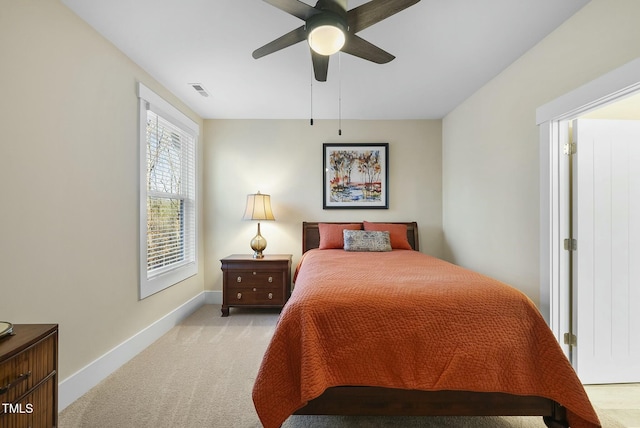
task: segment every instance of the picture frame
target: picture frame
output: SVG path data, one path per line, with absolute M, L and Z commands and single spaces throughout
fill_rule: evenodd
M 389 180 L 388 155 L 389 143 L 323 143 L 323 209 L 389 209 Z

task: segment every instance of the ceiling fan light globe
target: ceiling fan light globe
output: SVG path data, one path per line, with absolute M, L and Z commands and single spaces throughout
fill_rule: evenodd
M 311 30 L 308 37 L 308 41 L 311 48 L 318 54 L 328 56 L 336 53 L 341 50 L 345 43 L 346 38 L 344 32 L 339 27 L 332 25 L 319 25 Z

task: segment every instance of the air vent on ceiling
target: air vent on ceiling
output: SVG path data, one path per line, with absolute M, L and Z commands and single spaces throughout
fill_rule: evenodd
M 199 83 L 191 83 L 188 85 L 191 85 L 198 93 L 204 97 L 208 97 L 210 95 L 209 94 L 205 88 Z

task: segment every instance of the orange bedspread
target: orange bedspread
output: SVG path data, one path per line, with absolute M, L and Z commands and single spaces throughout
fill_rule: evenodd
M 352 253 L 341 250 L 310 250 L 303 258 L 292 296 L 283 310 L 273 337 L 263 359 L 253 390 L 254 405 L 265 428 L 279 427 L 289 415 L 329 387 L 342 385 L 371 386 L 426 390 L 461 390 L 533 395 L 552 399 L 566 407 L 571 427 L 600 427 L 599 421 L 579 380 L 535 305 L 520 291 L 490 278 L 418 252 L 401 250 L 385 253 Z

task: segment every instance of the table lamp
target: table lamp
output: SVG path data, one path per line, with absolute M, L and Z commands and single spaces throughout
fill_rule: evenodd
M 260 259 L 264 257 L 263 252 L 267 245 L 267 240 L 260 234 L 260 220 L 275 220 L 272 211 L 270 201 L 270 195 L 262 194 L 259 191 L 255 194 L 251 194 L 247 195 L 247 201 L 243 220 L 258 220 L 257 230 L 257 234 L 251 241 L 251 247 L 254 251 L 253 258 Z

